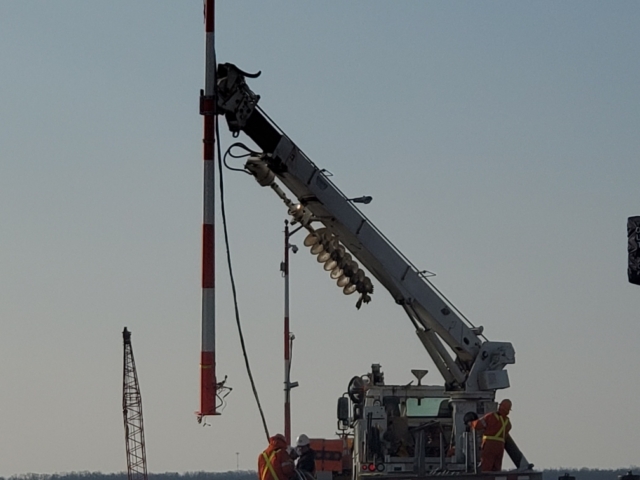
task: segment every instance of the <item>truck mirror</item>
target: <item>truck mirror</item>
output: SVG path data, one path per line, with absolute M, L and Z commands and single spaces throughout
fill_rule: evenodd
M 349 421 L 349 399 L 346 397 L 341 397 L 338 399 L 337 410 L 337 418 L 341 424 L 348 425 Z

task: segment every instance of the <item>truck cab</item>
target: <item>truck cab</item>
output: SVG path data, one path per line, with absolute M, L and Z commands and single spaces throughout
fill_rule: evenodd
M 456 456 L 456 435 L 451 394 L 442 386 L 421 384 L 422 377 L 428 373 L 424 370 L 413 370 L 418 384 L 396 385 L 386 385 L 380 365 L 374 363 L 370 373 L 352 378 L 347 393 L 338 402 L 339 427 L 345 434 L 353 436 L 352 469 L 357 478 L 378 477 L 381 473 L 425 475 L 449 472 L 476 472 L 479 443 L 475 433 L 466 427 L 462 437 L 465 441 Z M 470 412 L 467 419 L 472 420 L 495 407 L 495 402 L 488 400 L 478 404 L 477 412 Z

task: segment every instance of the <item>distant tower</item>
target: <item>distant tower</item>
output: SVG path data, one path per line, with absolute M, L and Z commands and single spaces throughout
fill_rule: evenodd
M 122 400 L 125 433 L 128 474 L 128 480 L 147 480 L 147 468 L 142 409 L 142 402 L 131 342 L 131 334 L 125 326 L 123 333 L 124 350 L 123 387 L 123 402 Z
M 628 279 L 630 283 L 640 285 L 640 216 L 628 217 L 627 227 L 628 239 Z

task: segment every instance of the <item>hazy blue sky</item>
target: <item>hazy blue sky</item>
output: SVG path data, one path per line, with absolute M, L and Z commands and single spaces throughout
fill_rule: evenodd
M 437 273 L 435 284 L 493 340 L 512 341 L 518 362 L 509 368 L 512 388 L 499 394 L 513 399 L 513 435 L 528 458 L 539 467 L 617 467 L 640 463 L 640 371 L 640 289 L 626 280 L 626 217 L 640 214 L 640 65 L 640 3 L 633 1 L 510 2 L 506 1 L 306 2 L 218 1 L 217 57 L 264 75 L 251 83 L 266 111 L 348 195 L 373 195 L 365 213 L 417 266 Z M 0 322 L 0 474 L 81 470 L 123 471 L 126 467 L 121 409 L 122 327 L 131 329 L 143 397 L 149 468 L 154 472 L 235 469 L 238 451 L 241 469 L 252 469 L 265 441 L 243 366 L 220 237 L 218 241 L 218 371 L 233 389 L 224 412 L 206 427 L 196 424 L 199 385 L 202 188 L 202 119 L 198 113 L 198 91 L 203 87 L 204 35 L 201 1 L 25 1 L 0 1 Z M 335 403 L 353 375 L 365 373 L 374 361 L 382 364 L 388 383 L 408 383 L 411 368 L 428 368 L 431 383 L 442 383 L 404 314 L 380 286 L 370 304 L 356 312 L 354 297 L 345 297 L 304 248 L 292 258 L 292 328 L 295 334 L 293 378 L 301 384 L 293 393 L 293 432 L 321 438 L 335 433 Z M 226 174 L 230 238 L 246 339 L 271 432 L 282 430 L 282 229 L 286 211 L 277 198 L 246 175 Z M 224 133 L 223 148 L 232 140 Z

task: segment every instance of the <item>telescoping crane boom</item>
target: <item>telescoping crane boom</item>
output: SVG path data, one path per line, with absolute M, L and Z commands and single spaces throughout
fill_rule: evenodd
M 469 457 L 461 446 L 468 442 L 468 415 L 477 415 L 494 406 L 495 390 L 510 387 L 505 365 L 516 363 L 512 343 L 483 340 L 481 327 L 471 326 L 423 275 L 333 183 L 321 168 L 315 165 L 286 134 L 281 131 L 258 106 L 259 96 L 252 92 L 244 79 L 255 77 L 242 71 L 233 64 L 218 64 L 216 113 L 225 116 L 230 130 L 235 134 L 243 132 L 263 151 L 249 158 L 245 167 L 262 186 L 269 186 L 284 201 L 294 222 L 301 223 L 310 233 L 304 241 L 326 266 L 346 294 L 357 292 L 360 296 L 357 307 L 372 300 L 373 284 L 357 261 L 381 284 L 404 310 L 415 327 L 417 335 L 446 382 L 440 393 L 446 400 L 451 412 L 451 445 L 457 445 L 454 464 L 469 464 Z M 382 377 L 374 372 L 369 378 L 369 389 L 378 384 L 383 385 Z M 377 415 L 372 412 L 363 435 L 370 441 L 372 420 Z M 211 98 L 202 96 L 201 110 L 211 108 Z M 351 425 L 365 414 L 357 407 Z M 289 199 L 279 183 L 295 196 L 296 202 Z M 363 395 L 351 395 L 355 403 L 364 402 Z M 523 456 L 518 461 L 527 463 Z

